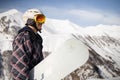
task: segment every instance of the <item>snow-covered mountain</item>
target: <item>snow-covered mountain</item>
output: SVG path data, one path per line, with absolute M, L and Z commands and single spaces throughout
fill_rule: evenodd
M 85 45 L 89 47 L 90 57 L 87 63 L 81 67 L 76 70 L 65 78 L 64 80 L 68 80 L 69 77 L 69 80 L 85 80 L 88 78 L 95 78 L 93 77 L 102 78 L 107 78 L 120 76 L 120 35 L 120 26 L 114 25 L 102 25 L 102 24 L 95 26 L 91 26 L 84 28 L 74 24 L 75 23 L 69 22 L 71 21 L 65 20 L 61 21 L 61 20 L 48 19 L 45 24 L 43 30 L 43 34 L 47 34 L 49 36 L 43 36 L 45 41 L 45 43 L 43 44 L 47 45 L 45 49 L 47 49 L 47 51 L 52 52 L 52 49 L 54 49 L 63 41 L 68 38 L 73 37 L 82 41 Z M 56 45 L 55 43 L 56 41 Z M 54 47 L 53 45 L 54 43 Z
M 12 42 L 9 42 L 13 40 L 12 39 L 20 28 L 22 25 L 23 27 L 23 22 L 21 16 L 22 18 L 22 13 L 21 13 L 14 9 L 8 11 L 7 12 L 1 13 L 0 14 L 0 39 L 1 37 L 0 42 L 0 50 L 3 51 L 5 50 L 3 49 L 11 49 L 11 45 L 9 44 Z
M 120 77 L 120 34 L 120 26 L 118 25 L 102 25 L 102 24 L 95 26 L 84 27 L 84 28 L 73 23 L 68 20 L 63 20 L 49 19 L 47 18 L 46 22 L 43 26 L 42 33 L 40 34 L 43 38 L 44 42 L 43 43 L 44 48 L 43 49 L 45 56 L 50 54 L 53 51 L 63 42 L 68 39 L 72 37 L 76 39 L 81 40 L 87 47 L 88 45 L 90 55 L 89 59 L 86 64 L 85 64 L 81 67 L 78 68 L 63 79 L 64 80 L 83 80 L 95 78 L 99 78 L 103 79 L 105 78 Z M 0 76 L 1 80 L 6 79 L 4 80 L 9 80 L 8 69 L 9 56 L 10 56 L 12 48 L 12 42 L 13 38 L 19 29 L 24 26 L 22 19 L 22 13 L 14 9 L 11 10 L 3 13 L 0 13 L 0 57 Z M 120 78 L 118 78 L 116 79 L 120 79 Z

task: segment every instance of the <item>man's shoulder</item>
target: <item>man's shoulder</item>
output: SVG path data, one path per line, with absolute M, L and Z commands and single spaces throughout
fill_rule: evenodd
M 18 31 L 18 34 L 22 32 L 29 31 L 33 31 L 27 26 L 26 26 L 22 28 Z
M 17 37 L 29 36 L 29 34 L 32 30 L 28 27 L 26 26 L 22 28 L 18 31 L 18 33 L 16 37 Z
M 23 41 L 28 40 L 29 40 L 29 36 L 30 36 L 28 31 L 23 31 L 19 33 L 15 36 L 15 40 L 19 40 L 20 41 L 25 40 Z

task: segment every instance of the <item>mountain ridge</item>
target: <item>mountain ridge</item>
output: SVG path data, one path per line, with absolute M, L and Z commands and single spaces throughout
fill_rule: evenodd
M 0 18 L 2 16 L 13 15 L 13 14 L 20 13 L 17 9 L 10 9 L 10 10 L 0 13 Z

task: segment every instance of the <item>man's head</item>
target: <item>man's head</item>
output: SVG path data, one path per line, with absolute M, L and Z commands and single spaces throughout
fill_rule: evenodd
M 23 21 L 27 24 L 25 25 L 29 25 L 33 27 L 38 31 L 40 31 L 42 27 L 42 25 L 45 21 L 45 16 L 40 10 L 36 9 L 30 9 L 26 11 L 23 15 Z

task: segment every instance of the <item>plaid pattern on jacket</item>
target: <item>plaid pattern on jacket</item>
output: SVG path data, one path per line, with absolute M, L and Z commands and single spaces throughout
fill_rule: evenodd
M 36 34 L 28 27 L 24 27 L 24 28 L 20 30 L 18 34 L 15 38 L 13 42 L 13 52 L 11 56 L 10 67 L 11 65 L 11 75 L 13 80 L 27 80 L 29 79 L 28 75 L 29 77 L 29 73 L 32 68 L 36 66 L 39 62 L 43 60 L 42 47 L 43 47 L 42 44 L 42 39 L 40 35 Z

